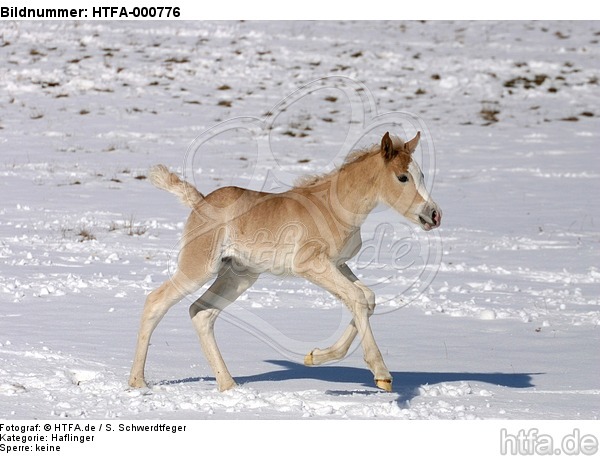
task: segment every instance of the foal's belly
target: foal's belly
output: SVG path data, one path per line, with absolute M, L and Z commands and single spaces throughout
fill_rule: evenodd
M 223 251 L 223 257 L 230 259 L 233 268 L 237 268 L 241 271 L 250 271 L 257 274 L 268 272 L 277 275 L 291 274 L 293 270 L 293 262 L 295 251 L 295 245 L 291 244 L 287 245 L 279 245 L 271 240 L 267 239 L 253 239 L 243 242 L 239 240 L 227 244 Z

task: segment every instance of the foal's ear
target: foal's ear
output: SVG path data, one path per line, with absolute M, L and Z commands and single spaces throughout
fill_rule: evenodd
M 407 142 L 406 142 L 404 146 L 407 151 L 412 154 L 415 151 L 420 139 L 420 131 L 418 131 L 415 136 L 414 138 Z
M 392 160 L 396 154 L 394 150 L 393 143 L 390 137 L 389 132 L 386 132 L 382 139 L 381 144 L 381 151 L 383 155 L 386 162 Z

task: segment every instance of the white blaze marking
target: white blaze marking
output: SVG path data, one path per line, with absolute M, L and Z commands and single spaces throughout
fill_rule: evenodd
M 421 170 L 416 162 L 412 160 L 408 168 L 408 172 L 412 177 L 416 187 L 419 194 L 425 201 L 426 203 L 432 200 L 425 185 L 424 179 L 423 179 Z

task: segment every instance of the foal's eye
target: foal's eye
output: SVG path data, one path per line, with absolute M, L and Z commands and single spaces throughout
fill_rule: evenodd
M 409 181 L 408 176 L 403 174 L 403 175 L 396 176 L 400 182 L 405 183 Z

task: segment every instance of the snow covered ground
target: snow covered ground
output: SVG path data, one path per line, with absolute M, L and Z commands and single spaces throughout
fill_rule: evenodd
M 599 185 L 600 25 L 596 22 L 425 23 L 249 22 L 0 22 L 0 346 L 0 418 L 168 418 L 187 419 L 296 418 L 597 419 L 600 413 L 600 219 Z M 378 208 L 364 225 L 365 249 L 351 266 L 377 292 L 379 305 L 371 323 L 395 383 L 392 394 L 377 390 L 356 346 L 343 362 L 311 368 L 302 365 L 303 356 L 313 348 L 331 345 L 349 321 L 349 314 L 326 292 L 293 278 L 263 277 L 217 323 L 217 338 L 239 388 L 220 394 L 189 320 L 186 302 L 174 307 L 154 333 L 147 368 L 148 390 L 131 390 L 126 384 L 145 295 L 168 277 L 187 211 L 170 195 L 153 188 L 146 179 L 148 167 L 161 162 L 184 174 L 206 193 L 225 184 L 281 190 L 299 175 L 328 171 L 344 156 L 351 142 L 367 145 L 395 122 L 398 134 L 426 133 L 420 153 L 433 197 L 445 211 L 442 229 L 426 234 L 385 208 Z M 389 114 L 376 127 L 368 128 L 375 115 Z M 214 135 L 204 132 L 224 121 L 230 121 Z M 254 118 L 252 130 L 245 130 L 243 116 Z

